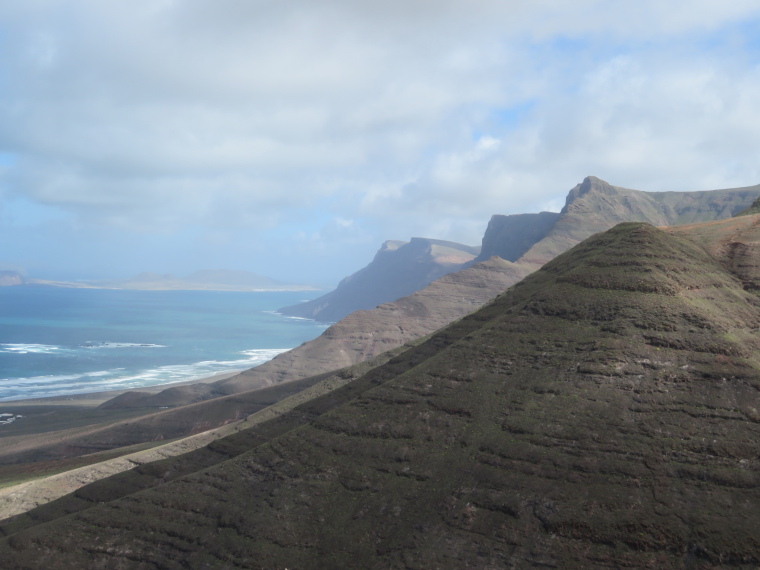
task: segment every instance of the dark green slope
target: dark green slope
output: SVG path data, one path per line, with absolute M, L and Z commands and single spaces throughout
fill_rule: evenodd
M 304 405 L 281 418 L 204 450 L 209 468 L 175 479 L 185 457 L 144 468 L 130 478 L 105 480 L 79 491 L 80 513 L 56 519 L 74 499 L 60 500 L 4 527 L 9 536 L 0 543 L 0 560 L 10 568 L 305 568 L 702 567 L 725 565 L 756 567 L 760 562 L 760 383 L 758 334 L 760 303 L 737 278 L 695 244 L 644 224 L 628 223 L 594 237 L 551 262 L 483 308 L 343 388 Z M 153 486 L 113 501 L 128 490 Z

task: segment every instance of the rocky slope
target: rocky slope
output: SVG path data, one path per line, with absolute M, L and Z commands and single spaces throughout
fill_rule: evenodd
M 725 267 L 741 280 L 745 290 L 756 292 L 760 291 L 760 216 L 753 214 L 743 214 L 730 220 L 716 221 L 711 223 L 674 226 L 664 230 L 677 235 L 684 235 L 699 244 L 723 263 Z
M 248 567 L 252 568 L 441 567 L 671 568 L 724 566 L 755 567 L 760 563 L 759 395 L 760 389 L 760 301 L 731 270 L 729 225 L 720 237 L 660 231 L 650 225 L 628 223 L 594 237 L 546 265 L 485 307 L 351 382 L 275 418 L 183 456 L 154 463 L 92 485 L 3 525 L 0 555 L 8 568 Z
M 31 509 L 73 492 L 87 484 L 159 460 L 184 454 L 203 447 L 218 439 L 272 419 L 303 403 L 346 384 L 375 367 L 385 363 L 405 349 L 401 347 L 369 360 L 327 375 L 322 375 L 217 400 L 153 415 L 162 418 L 163 429 L 157 442 L 136 446 L 123 446 L 112 452 L 93 449 L 87 455 L 65 460 L 73 445 L 86 446 L 88 442 L 79 429 L 58 431 L 42 446 L 26 449 L 11 437 L 3 437 L 0 456 L 0 520 L 27 512 Z M 118 422 L 99 431 L 91 430 L 88 440 L 101 444 L 109 438 L 128 436 L 130 430 L 120 429 L 130 422 Z M 189 421 L 193 422 L 200 433 L 178 438 L 171 438 L 177 431 L 184 433 L 183 425 Z M 221 427 L 205 430 L 203 424 L 213 420 L 221 409 L 227 419 Z M 24 462 L 24 454 L 36 454 L 37 460 L 33 464 Z M 4 486 L 7 481 L 21 478 L 29 479 L 19 484 Z M 47 418 L 56 414 L 56 409 L 45 412 Z
M 314 300 L 280 309 L 281 314 L 330 322 L 338 321 L 356 310 L 372 309 L 383 303 L 390 302 L 415 292 L 442 276 L 462 268 L 478 255 L 479 249 L 452 242 L 422 238 L 412 238 L 410 242 L 386 241 L 369 265 L 341 281 L 335 290 Z
M 98 416 L 73 429 L 64 429 L 53 421 L 46 432 L 14 438 L 5 437 L 0 442 L 0 484 L 4 473 L 45 472 L 87 464 L 86 458 L 98 460 L 94 454 L 119 453 L 119 448 L 182 437 L 219 427 L 240 419 L 308 386 L 314 379 L 340 368 L 365 362 L 413 340 L 422 337 L 475 310 L 525 275 L 515 265 L 495 257 L 455 275 L 446 276 L 419 292 L 371 311 L 358 311 L 332 326 L 321 336 L 225 382 L 175 387 L 158 393 L 128 392 L 103 404 L 100 410 L 114 415 L 107 422 Z M 143 414 L 139 417 L 118 418 L 133 410 Z

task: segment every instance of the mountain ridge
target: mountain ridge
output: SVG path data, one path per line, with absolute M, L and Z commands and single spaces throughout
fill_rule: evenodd
M 158 463 L 118 479 L 84 487 L 76 496 L 36 511 L 48 523 L 16 530 L 7 524 L 0 548 L 5 560 L 18 566 L 55 562 L 60 568 L 80 567 L 82 561 L 112 567 L 121 564 L 167 565 L 179 563 L 257 567 L 494 567 L 540 565 L 558 567 L 680 567 L 729 564 L 745 568 L 760 564 L 760 540 L 753 532 L 760 524 L 760 479 L 757 475 L 760 423 L 757 409 L 760 300 L 731 269 L 730 257 L 715 258 L 708 250 L 719 242 L 699 228 L 696 239 L 640 223 L 625 223 L 589 239 L 550 262 L 476 312 L 452 324 L 367 374 L 262 426 L 219 441 L 202 453 L 218 455 L 220 461 L 175 479 L 172 473 L 190 458 Z M 74 498 L 84 510 L 62 518 Z
M 628 221 L 643 221 L 659 226 L 700 222 L 729 217 L 748 207 L 760 192 L 760 185 L 730 189 L 687 192 L 648 192 L 614 186 L 594 176 L 588 176 L 568 192 L 563 209 L 558 213 L 551 212 L 492 216 L 483 236 L 480 252 L 471 263 L 486 260 L 495 255 L 535 270 L 546 262 L 597 232 L 605 231 L 617 223 Z M 415 279 L 416 289 L 409 284 L 399 288 L 399 278 L 394 276 L 394 287 L 365 295 L 366 283 L 352 280 L 354 276 L 361 275 L 373 268 L 374 260 L 368 266 L 345 279 L 337 289 L 313 301 L 280 309 L 283 314 L 328 321 L 336 321 L 356 310 L 371 309 L 380 304 L 393 301 L 425 286 L 426 279 Z M 394 270 L 402 277 L 414 273 L 416 264 L 401 261 Z M 385 282 L 385 270 L 372 273 L 371 289 Z M 449 266 L 446 273 L 467 269 L 463 267 Z M 355 297 L 361 298 L 360 302 L 354 302 Z
M 103 406 L 120 415 L 130 410 L 155 413 L 157 417 L 133 420 L 128 429 L 119 427 L 101 429 L 86 437 L 69 438 L 66 445 L 39 448 L 28 456 L 41 455 L 58 461 L 94 449 L 111 449 L 116 445 L 138 444 L 162 438 L 189 435 L 199 429 L 210 429 L 232 420 L 219 413 L 218 400 L 236 394 L 298 380 L 361 362 L 416 338 L 423 337 L 473 311 L 536 269 L 538 264 L 521 262 L 513 263 L 494 257 L 461 271 L 449 274 L 409 296 L 368 311 L 358 311 L 330 327 L 318 338 L 279 356 L 267 363 L 221 382 L 178 389 L 170 389 L 156 395 L 132 392 Z M 731 258 L 730 264 L 736 271 L 746 271 L 750 283 L 759 276 L 752 273 L 753 237 L 746 237 L 717 246 L 711 245 L 720 257 Z M 595 198 L 593 191 L 574 199 L 575 204 L 591 210 L 598 207 L 589 198 Z M 584 236 L 577 233 L 564 236 L 567 248 Z M 183 406 L 196 403 L 192 418 L 184 418 Z M 744 192 L 744 197 L 734 203 L 734 207 L 741 208 L 743 199 L 748 205 L 753 197 Z M 745 224 L 755 221 L 750 215 L 740 222 L 735 219 L 730 224 Z M 159 411 L 164 406 L 175 407 L 171 410 Z M 705 235 L 706 243 L 713 238 Z M 732 234 L 739 235 L 745 228 Z
M 541 265 L 594 234 L 608 229 L 618 223 L 630 221 L 642 221 L 658 226 L 703 222 L 721 218 L 728 218 L 750 205 L 760 192 L 760 185 L 733 189 L 690 192 L 647 192 L 614 186 L 594 176 L 588 176 L 571 190 L 555 224 L 541 240 L 537 242 L 524 253 L 520 261 L 532 265 Z

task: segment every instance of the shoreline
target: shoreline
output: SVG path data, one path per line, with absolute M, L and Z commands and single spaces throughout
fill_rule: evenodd
M 128 392 L 145 392 L 154 394 L 170 388 L 205 383 L 211 383 L 235 376 L 248 369 L 241 369 L 236 371 L 229 371 L 198 379 L 160 384 L 129 389 L 123 389 L 95 392 L 88 392 L 66 395 L 24 399 L 0 401 L 0 413 L 4 408 L 38 406 L 68 406 L 95 407 L 115 397 Z

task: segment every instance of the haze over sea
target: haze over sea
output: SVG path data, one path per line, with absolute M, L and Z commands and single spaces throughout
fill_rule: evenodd
M 23 286 L 0 288 L 0 401 L 135 388 L 198 379 L 225 372 L 250 368 L 319 335 L 327 327 L 315 321 L 285 317 L 275 312 L 277 308 L 315 297 L 319 292 L 134 291 Z

